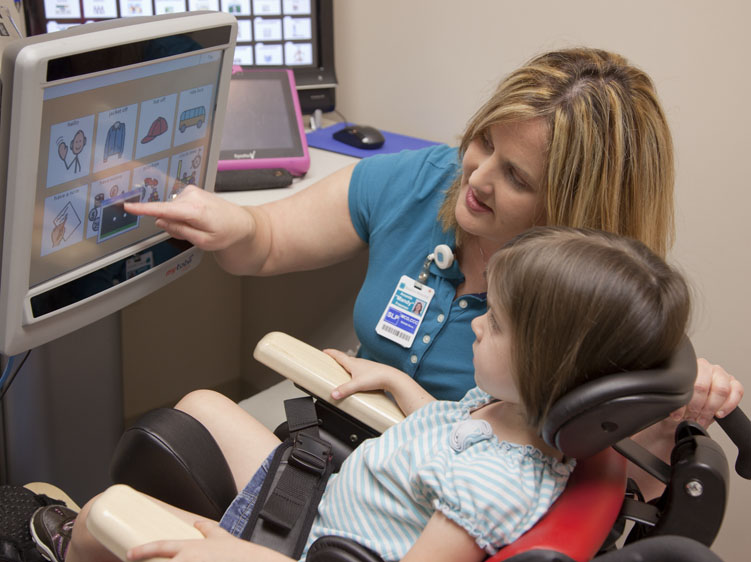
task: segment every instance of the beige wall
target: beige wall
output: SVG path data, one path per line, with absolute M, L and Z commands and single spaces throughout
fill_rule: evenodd
M 559 47 L 589 45 L 619 52 L 647 71 L 654 78 L 673 129 L 677 155 L 678 236 L 672 257 L 686 269 L 698 290 L 693 336 L 698 353 L 720 363 L 751 389 L 750 359 L 744 353 L 749 342 L 751 255 L 748 215 L 751 208 L 751 184 L 748 173 L 751 115 L 746 106 L 751 97 L 751 73 L 749 69 L 751 4 L 742 0 L 713 2 L 698 0 L 633 0 L 629 2 L 594 0 L 543 1 L 461 0 L 335 0 L 336 62 L 339 81 L 338 108 L 350 121 L 374 125 L 388 130 L 453 143 L 469 117 L 500 77 L 537 53 Z M 747 530 L 747 515 L 751 497 L 751 485 L 736 477 L 732 483 L 731 501 L 722 533 L 715 544 L 715 551 L 727 561 L 747 560 L 751 549 L 751 535 Z

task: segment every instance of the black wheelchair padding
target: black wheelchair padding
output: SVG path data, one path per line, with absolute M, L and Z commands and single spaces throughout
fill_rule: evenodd
M 622 549 L 613 551 L 596 558 L 597 562 L 643 562 L 647 561 L 672 562 L 722 562 L 722 560 L 707 547 L 691 538 L 682 536 L 660 536 L 645 539 L 627 546 Z M 523 562 L 522 560 L 514 557 L 512 562 Z
M 318 539 L 311 545 L 306 558 L 306 562 L 383 562 L 383 559 L 378 554 L 364 546 L 349 538 L 334 536 L 323 536 Z
M 113 482 L 127 484 L 135 489 L 158 498 L 177 507 L 214 520 L 219 520 L 237 494 L 234 478 L 220 448 L 208 430 L 196 419 L 182 411 L 170 408 L 160 408 L 146 413 L 123 434 L 115 450 L 110 471 Z
M 545 441 L 568 456 L 576 458 L 586 457 L 618 442 L 665 418 L 672 412 L 690 401 L 697 370 L 696 356 L 689 340 L 684 337 L 680 347 L 666 365 L 653 369 L 605 376 L 585 384 L 559 399 L 552 407 L 543 426 L 542 435 Z

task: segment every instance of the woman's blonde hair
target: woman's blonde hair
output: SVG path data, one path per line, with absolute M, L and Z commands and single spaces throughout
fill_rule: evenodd
M 504 314 L 508 322 L 499 321 L 499 326 L 507 325 L 512 344 L 511 361 L 516 383 L 530 423 L 539 430 L 550 408 L 562 395 L 582 383 L 607 374 L 656 367 L 671 357 L 685 333 L 690 313 L 690 291 L 682 275 L 639 241 L 600 231 L 554 227 L 536 227 L 514 238 L 491 258 L 488 268 L 488 302 L 491 314 Z
M 663 258 L 672 245 L 674 234 L 673 210 L 674 161 L 672 141 L 668 125 L 651 80 L 647 74 L 631 65 L 621 56 L 600 50 L 580 48 L 547 53 L 535 58 L 503 80 L 491 98 L 471 119 L 461 140 L 460 155 L 464 154 L 470 144 L 496 123 L 520 121 L 541 117 L 548 123 L 549 135 L 542 189 L 546 211 L 546 224 L 599 229 L 641 240 Z M 439 215 L 446 229 L 455 228 L 459 245 L 465 236 L 458 226 L 454 215 L 461 182 L 460 176 L 449 189 Z

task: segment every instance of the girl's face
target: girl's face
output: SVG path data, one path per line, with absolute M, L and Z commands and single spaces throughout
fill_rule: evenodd
M 473 363 L 475 371 L 475 382 L 483 390 L 495 398 L 505 401 L 516 403 L 520 403 L 520 399 L 512 368 L 510 324 L 506 315 L 500 308 L 491 312 L 490 307 L 486 313 L 474 319 L 471 325 L 476 338 L 473 344 Z
M 490 127 L 486 134 L 472 141 L 465 152 L 462 164 L 463 171 L 459 198 L 455 210 L 455 216 L 460 227 L 467 233 L 491 240 L 499 246 L 532 226 L 544 224 L 544 209 L 541 188 L 545 157 L 548 141 L 548 128 L 542 117 L 521 122 L 496 124 Z

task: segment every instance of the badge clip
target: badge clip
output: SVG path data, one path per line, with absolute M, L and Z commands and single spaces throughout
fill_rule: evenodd
M 434 260 L 437 267 L 443 270 L 450 268 L 453 264 L 454 260 L 454 256 L 453 252 L 449 246 L 445 244 L 440 244 L 435 247 L 434 251 L 427 256 L 422 268 L 421 272 L 418 277 L 417 281 L 422 284 L 426 283 L 429 276 L 429 271 L 430 265 Z

